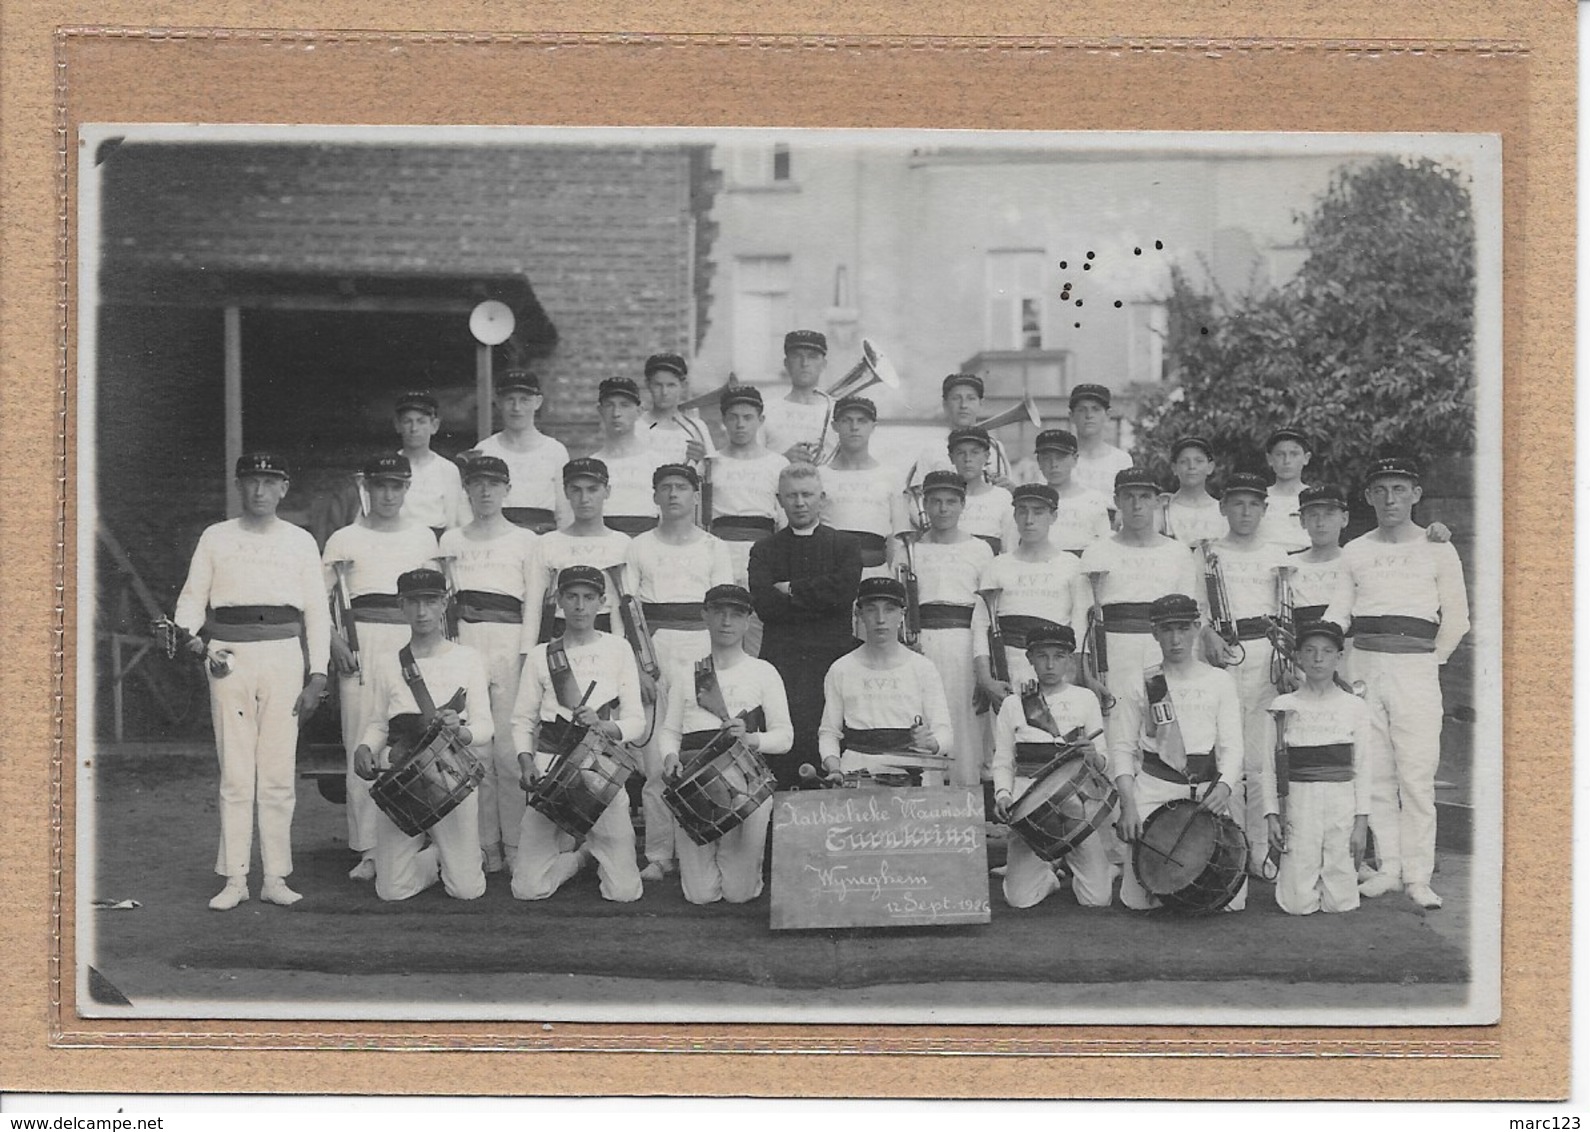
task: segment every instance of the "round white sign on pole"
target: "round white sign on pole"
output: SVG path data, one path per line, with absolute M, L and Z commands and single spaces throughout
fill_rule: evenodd
M 511 309 L 504 303 L 494 300 L 485 300 L 474 307 L 469 318 L 469 328 L 472 335 L 481 345 L 494 346 L 507 340 L 515 328 L 515 318 Z

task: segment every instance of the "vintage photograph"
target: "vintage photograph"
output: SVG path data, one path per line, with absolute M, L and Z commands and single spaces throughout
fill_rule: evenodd
M 1481 135 L 129 126 L 84 126 L 78 142 L 76 973 L 84 1017 L 1369 1025 L 1494 1023 L 1501 1008 L 1501 143 Z

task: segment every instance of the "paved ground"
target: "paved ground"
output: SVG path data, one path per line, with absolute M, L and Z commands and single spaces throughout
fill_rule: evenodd
M 353 1016 L 418 1007 L 438 1016 L 460 1011 L 511 1017 L 633 1016 L 637 1004 L 662 1007 L 678 1018 L 842 1009 L 860 1018 L 881 1018 L 897 1007 L 981 1012 L 984 1018 L 1082 1020 L 1133 1006 L 1186 1017 L 1259 1007 L 1276 1020 L 1342 1006 L 1385 1021 L 1404 1018 L 1408 1009 L 1461 1007 L 1469 992 L 1469 858 L 1444 851 L 1437 884 L 1449 902 L 1441 912 L 1424 913 L 1401 895 L 1374 900 L 1352 915 L 1297 918 L 1279 913 L 1267 885 L 1256 885 L 1246 913 L 1189 920 L 1163 913 L 1079 909 L 1065 893 L 1023 912 L 1007 908 L 994 889 L 993 922 L 985 926 L 897 931 L 771 933 L 766 898 L 741 907 L 692 908 L 671 881 L 654 886 L 633 906 L 602 902 L 592 876 L 582 876 L 551 900 L 533 906 L 511 900 L 504 876 L 491 877 L 486 898 L 454 902 L 435 889 L 399 906 L 376 901 L 371 888 L 348 881 L 343 810 L 304 787 L 295 824 L 300 905 L 285 910 L 253 901 L 226 915 L 204 907 L 219 882 L 210 871 L 216 826 L 213 758 L 144 750 L 106 757 L 99 765 L 99 874 L 89 897 L 139 900 L 136 911 L 97 911 L 93 965 L 141 1013 L 254 1013 L 266 1016 Z

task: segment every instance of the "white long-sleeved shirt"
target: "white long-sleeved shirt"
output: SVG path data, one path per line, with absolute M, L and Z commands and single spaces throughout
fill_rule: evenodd
M 557 574 L 572 565 L 588 565 L 604 571 L 611 566 L 625 567 L 631 538 L 619 532 L 605 529 L 600 535 L 586 537 L 572 535 L 565 529 L 548 532 L 540 537 L 536 545 L 539 562 L 545 581 L 541 592 L 543 599 L 548 590 L 555 589 Z M 615 596 L 610 580 L 604 592 L 603 611 L 611 613 L 615 606 Z M 632 584 L 626 570 L 624 574 L 626 588 Z M 539 611 L 535 616 L 539 622 Z M 531 615 L 527 613 L 527 623 Z
M 519 599 L 523 604 L 523 630 L 521 651 L 527 651 L 535 644 L 540 608 L 548 583 L 538 550 L 539 536 L 526 529 L 510 525 L 507 530 L 490 537 L 473 537 L 466 527 L 444 531 L 440 541 L 440 556 L 448 561 L 455 589 L 501 594 Z
M 1057 737 L 1029 724 L 1026 719 L 1022 697 L 1015 695 L 1006 698 L 995 719 L 995 747 L 991 768 L 995 791 L 1015 792 L 1016 745 L 1021 742 L 1049 742 Z M 1085 737 L 1104 728 L 1098 697 L 1086 689 L 1067 684 L 1041 694 L 1063 736 L 1081 725 Z M 1100 751 L 1104 749 L 1104 736 L 1092 740 Z
M 936 667 L 926 657 L 902 648 L 896 653 L 896 662 L 882 669 L 868 666 L 860 648 L 836 660 L 824 678 L 824 707 L 819 729 L 819 755 L 825 760 L 841 757 L 843 729 L 912 728 L 919 718 L 929 726 L 937 743 L 939 756 L 948 756 L 952 751 L 953 729 L 943 685 Z
M 1217 556 L 1229 599 L 1232 618 L 1240 619 L 1275 615 L 1278 611 L 1277 571 L 1289 565 L 1289 558 L 1282 549 L 1271 543 L 1262 543 L 1249 547 L 1238 547 L 1222 540 L 1213 544 L 1211 548 Z
M 670 453 L 678 449 L 677 442 L 670 434 L 676 433 L 685 438 L 686 445 L 692 438 L 700 443 L 709 457 L 717 452 L 711 432 L 696 410 L 678 411 L 662 419 L 648 409 L 641 417 L 637 425 L 637 430 L 645 430 L 664 444 Z
M 1333 685 L 1323 693 L 1317 695 L 1305 687 L 1295 692 L 1278 696 L 1272 703 L 1268 712 L 1286 712 L 1284 738 L 1289 747 L 1330 745 L 1348 743 L 1353 745 L 1353 782 L 1355 814 L 1369 813 L 1371 787 L 1368 758 L 1372 733 L 1372 724 L 1368 705 L 1361 699 Z M 1278 800 L 1273 794 L 1266 797 L 1266 813 L 1279 812 Z M 1268 738 L 1267 751 L 1276 749 L 1273 731 Z M 1271 787 L 1276 785 L 1272 774 Z
M 909 529 L 905 497 L 898 489 L 904 473 L 892 465 L 881 464 L 873 469 L 846 469 L 830 465 L 819 469 L 826 499 L 822 522 L 837 530 L 875 534 L 887 539 L 897 532 Z
M 1267 508 L 1259 528 L 1259 535 L 1265 541 L 1275 544 L 1285 551 L 1303 550 L 1311 545 L 1311 539 L 1300 523 L 1300 495 L 1303 485 L 1299 483 L 1297 492 L 1278 490 L 1278 485 L 1270 485 L 1267 489 Z
M 913 464 L 906 468 L 908 478 L 903 485 L 906 491 L 913 487 L 919 487 L 928 472 L 939 470 L 954 471 L 955 467 L 948 455 L 948 435 L 951 430 L 947 426 L 944 435 L 935 443 L 929 443 L 920 450 Z M 997 469 L 1012 469 L 1007 451 L 998 437 L 990 436 L 991 446 L 986 470 L 991 476 Z
M 1312 606 L 1328 606 L 1335 596 L 1347 571 L 1339 553 L 1329 561 L 1319 562 L 1311 561 L 1302 553 L 1289 555 L 1287 560 L 1294 568 L 1292 583 L 1294 607 L 1300 608 Z
M 1084 551 L 1081 562 L 1084 573 L 1105 572 L 1100 591 L 1100 601 L 1105 604 L 1120 603 L 1147 603 L 1169 594 L 1180 593 L 1202 601 L 1201 582 L 1193 555 L 1183 544 L 1172 539 L 1157 539 L 1147 547 L 1129 546 L 1112 537 L 1095 542 Z
M 1192 754 L 1214 751 L 1219 780 L 1235 790 L 1243 774 L 1243 741 L 1241 707 L 1234 678 L 1227 672 L 1198 662 L 1190 674 L 1166 673 L 1167 685 L 1181 729 L 1185 751 Z M 1109 774 L 1112 779 L 1140 774 L 1142 750 L 1159 751 L 1159 739 L 1154 731 L 1144 683 L 1138 680 L 1124 689 L 1111 713 L 1107 729 L 1109 744 Z
M 683 463 L 686 450 L 686 438 L 682 432 L 670 430 L 639 434 L 645 446 L 636 454 L 618 455 L 604 448 L 593 453 L 593 457 L 603 461 L 608 468 L 610 493 L 604 508 L 607 517 L 653 517 L 657 515 L 652 478 L 657 468 L 665 464 Z
M 730 716 L 761 707 L 764 714 L 764 731 L 748 733 L 757 735 L 759 754 L 774 755 L 788 753 L 793 743 L 793 730 L 784 682 L 772 665 L 757 658 L 742 656 L 733 666 L 716 668 L 717 681 Z M 675 680 L 670 685 L 665 717 L 658 730 L 660 751 L 663 757 L 680 755 L 683 735 L 694 732 L 721 729 L 723 721 L 697 704 L 693 680 Z
M 540 508 L 556 513 L 562 504 L 562 469 L 569 460 L 568 450 L 561 442 L 543 433 L 536 432 L 537 441 L 528 451 L 521 451 L 509 447 L 505 440 L 506 434 L 499 432 L 480 441 L 476 448 L 479 453 L 500 458 L 508 465 L 510 477 L 509 491 L 504 501 L 504 508 Z
M 747 459 L 737 458 L 723 452 L 711 461 L 713 517 L 738 516 L 778 519 L 781 513 L 777 500 L 778 478 L 788 461 L 781 453 L 770 452 L 758 457 Z
M 664 541 L 655 529 L 641 534 L 630 540 L 626 554 L 628 575 L 636 596 L 644 603 L 699 603 L 704 599 L 706 591 L 714 586 L 734 582 L 734 569 L 726 544 L 720 539 L 705 533 L 685 544 L 673 544 Z
M 416 658 L 416 664 L 436 707 L 441 708 L 462 688 L 465 693 L 465 704 L 458 712 L 471 734 L 471 746 L 477 748 L 489 745 L 495 732 L 489 705 L 488 683 L 483 662 L 478 652 L 468 646 L 448 642 L 436 655 Z M 375 711 L 359 742 L 378 753 L 388 742 L 390 718 L 400 715 L 420 713 L 420 708 L 403 676 L 397 651 L 378 653 L 371 661 Z
M 1091 586 L 1077 557 L 1062 551 L 1054 551 L 1049 559 L 1042 561 L 1024 561 L 1011 552 L 997 556 L 985 570 L 979 588 L 1001 590 L 997 603 L 1000 616 L 1032 616 L 1070 627 L 1080 636 L 1092 598 Z M 988 638 L 989 620 L 986 605 L 980 600 L 973 609 L 973 656 L 989 656 Z
M 617 697 L 618 711 L 611 721 L 618 724 L 621 741 L 627 742 L 641 737 L 647 726 L 641 698 L 638 667 L 633 652 L 621 638 L 599 632 L 593 641 L 580 645 L 565 644 L 566 653 L 580 696 L 594 680 L 596 686 L 585 702 L 595 710 Z M 544 723 L 572 718 L 572 712 L 560 705 L 551 679 L 547 644 L 537 646 L 527 655 L 510 725 L 516 752 L 534 751 L 534 732 Z M 554 756 L 543 752 L 536 752 L 537 767 L 544 771 Z
M 1218 540 L 1225 536 L 1229 527 L 1218 500 L 1205 494 L 1205 501 L 1195 505 L 1187 505 L 1177 496 L 1173 497 L 1167 506 L 1171 537 L 1191 548 L 1206 540 Z
M 462 486 L 460 472 L 454 462 L 434 452 L 429 452 L 428 458 L 421 460 L 410 459 L 412 476 L 401 511 L 403 517 L 430 528 L 455 528 L 469 521 L 471 512 Z
M 763 445 L 773 452 L 783 454 L 799 442 L 817 446 L 823 437 L 831 403 L 828 397 L 820 395 L 808 404 L 800 404 L 786 400 L 783 396 L 766 399 L 762 432 Z
M 913 555 L 918 584 L 918 599 L 921 604 L 936 603 L 969 606 L 976 604 L 979 583 L 994 559 L 992 549 L 980 539 L 969 538 L 957 543 L 938 543 L 923 539 L 914 546 Z
M 379 531 L 357 522 L 334 532 L 328 539 L 322 556 L 324 589 L 328 593 L 336 583 L 338 575 L 335 563 L 346 562 L 343 572 L 349 600 L 368 594 L 396 595 L 397 580 L 403 573 L 422 568 L 433 568 L 436 564 L 438 545 L 434 533 L 425 525 L 414 523 L 396 531 Z
M 315 541 L 309 532 L 278 517 L 261 532 L 247 531 L 238 518 L 213 524 L 201 534 L 173 614 L 175 622 L 190 634 L 197 635 L 205 623 L 207 610 L 232 606 L 267 605 L 294 607 L 302 611 L 310 673 L 326 674 L 329 655 L 330 618 Z
M 1461 561 L 1451 543 L 1432 543 L 1422 536 L 1406 542 L 1384 542 L 1376 529 L 1348 543 L 1343 549 L 1344 572 L 1325 618 L 1347 629 L 1355 617 L 1398 615 L 1439 622 L 1434 651 L 1438 663 L 1445 663 L 1470 628 L 1469 611 Z
M 1001 539 L 1001 550 L 1008 549 L 1013 545 L 1007 540 L 1007 529 L 1013 526 L 1011 492 L 999 486 L 989 486 L 984 492 L 968 491 L 959 526 L 964 532 L 983 538 Z
M 1114 498 L 1114 483 L 1116 474 L 1132 466 L 1131 456 L 1122 449 L 1107 444 L 1097 458 L 1079 452 L 1072 478 L 1074 482 L 1111 500 Z
M 1098 493 L 1084 489 L 1073 495 L 1061 495 L 1057 503 L 1055 521 L 1049 532 L 1049 543 L 1077 557 L 1093 542 L 1110 536 L 1112 529 L 1110 517 L 1111 501 Z M 1012 513 L 1005 521 L 1002 528 L 1005 551 L 1012 550 L 1019 544 L 1019 536 Z

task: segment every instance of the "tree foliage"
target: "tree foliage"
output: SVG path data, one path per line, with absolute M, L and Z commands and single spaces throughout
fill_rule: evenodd
M 1425 459 L 1473 451 L 1475 434 L 1473 357 L 1474 225 L 1466 178 L 1432 161 L 1386 157 L 1337 170 L 1311 215 L 1301 216 L 1307 258 L 1297 275 L 1282 286 L 1232 299 L 1198 290 L 1181 269 L 1174 269 L 1168 298 L 1167 385 L 1144 398 L 1137 443 L 1137 459 L 1168 475 L 1168 448 L 1177 436 L 1195 432 L 1212 440 L 1223 469 L 1262 467 L 1264 437 L 1276 427 L 1295 424 L 1315 439 L 1311 482 L 1333 477 L 1349 485 L 1358 483 L 1369 461 L 1390 450 Z

